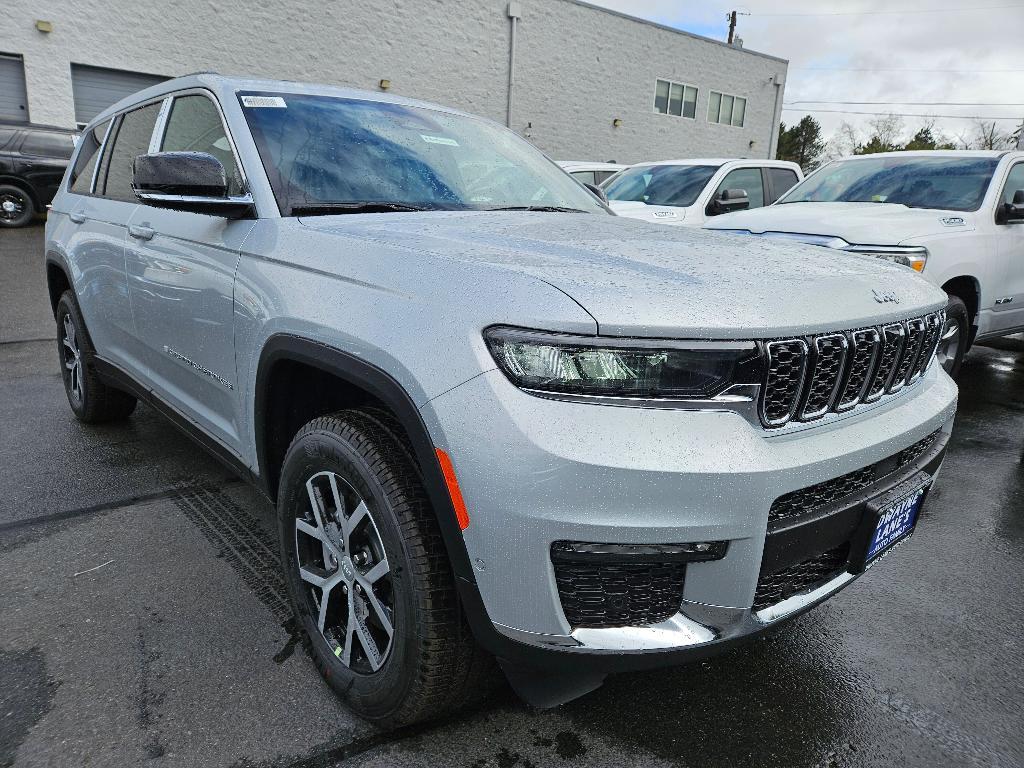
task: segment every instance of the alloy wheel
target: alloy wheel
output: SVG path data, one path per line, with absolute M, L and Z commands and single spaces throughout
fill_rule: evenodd
M 26 209 L 27 201 L 24 196 L 9 192 L 2 192 L 0 195 L 0 219 L 12 222 L 20 220 L 24 214 Z
M 338 659 L 354 671 L 365 674 L 378 671 L 388 658 L 394 639 L 394 597 L 391 571 L 381 538 L 372 514 L 364 499 L 345 479 L 329 470 L 310 476 L 305 485 L 309 501 L 295 518 L 295 550 L 299 574 L 306 588 L 307 607 L 316 621 L 317 629 Z
M 68 389 L 76 404 L 82 403 L 84 396 L 84 383 L 82 365 L 82 356 L 78 343 L 74 324 L 70 315 L 66 313 L 63 317 L 62 356 L 64 365 L 68 372 L 66 379 Z

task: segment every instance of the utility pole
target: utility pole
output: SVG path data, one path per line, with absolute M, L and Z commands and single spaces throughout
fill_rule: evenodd
M 729 23 L 727 44 L 732 45 L 734 41 L 734 35 L 737 22 L 737 13 L 735 10 L 726 15 Z

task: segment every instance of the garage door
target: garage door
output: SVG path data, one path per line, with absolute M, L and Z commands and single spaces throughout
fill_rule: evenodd
M 103 110 L 125 97 L 167 79 L 161 76 L 72 64 L 71 69 L 73 93 L 77 123 L 84 125 Z
M 28 110 L 23 61 L 21 57 L 0 54 L 0 120 L 5 121 L 28 122 Z

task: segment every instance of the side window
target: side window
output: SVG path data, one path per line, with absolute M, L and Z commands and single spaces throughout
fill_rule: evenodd
M 793 186 L 797 183 L 798 179 L 797 175 L 794 171 L 784 168 L 768 168 L 766 170 L 770 177 L 773 189 L 771 198 L 769 204 L 773 203 L 778 199 Z
M 1009 174 L 1004 188 L 1002 202 L 1005 203 L 1012 203 L 1015 192 L 1019 190 L 1024 190 L 1024 162 L 1020 162 L 1012 167 Z
M 138 202 L 131 187 L 133 164 L 136 157 L 147 153 L 154 126 L 160 109 L 160 103 L 158 102 L 125 114 L 121 120 L 115 136 L 112 150 L 108 152 L 109 160 L 105 159 L 106 169 L 103 191 L 105 197 L 126 202 Z
M 81 137 L 80 141 L 81 149 L 76 159 L 75 165 L 70 177 L 70 190 L 75 193 L 82 194 L 90 194 L 94 170 L 99 158 L 99 151 L 104 137 L 110 125 L 109 119 Z
M 217 108 L 208 97 L 200 95 L 189 95 L 174 99 L 160 151 L 189 151 L 210 153 L 224 165 L 228 183 L 228 194 L 234 197 L 243 193 L 243 185 L 237 162 L 233 153 Z
M 70 159 L 74 149 L 74 140 L 71 134 L 41 131 L 29 131 L 22 143 L 21 150 L 22 154 L 61 159 Z
M 595 184 L 595 171 L 578 171 L 572 173 L 572 176 L 582 183 Z
M 0 149 L 2 149 L 10 143 L 13 138 L 17 135 L 18 131 L 17 129 L 0 127 Z
M 749 199 L 749 208 L 764 207 L 764 196 L 761 172 L 759 168 L 741 168 L 729 172 L 719 186 L 715 193 L 715 198 L 725 189 L 742 189 L 746 191 Z
M 595 173 L 595 177 L 598 184 L 601 184 L 609 178 L 617 173 L 617 171 L 600 171 Z

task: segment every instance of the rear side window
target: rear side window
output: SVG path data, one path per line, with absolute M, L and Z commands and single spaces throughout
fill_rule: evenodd
M 37 131 L 28 131 L 22 143 L 21 148 L 22 154 L 39 156 L 60 159 L 70 159 L 74 149 L 74 140 L 71 134 Z
M 2 149 L 8 145 L 16 135 L 18 131 L 17 129 L 0 127 L 0 149 Z
M 797 175 L 793 170 L 782 168 L 767 168 L 771 180 L 773 189 L 771 198 L 769 204 L 774 202 L 778 199 L 787 191 L 799 181 Z
M 201 95 L 180 96 L 174 100 L 161 147 L 161 151 L 188 151 L 209 153 L 224 165 L 228 183 L 228 195 L 233 196 L 242 195 L 243 185 L 237 162 L 233 153 L 217 108 L 209 98 Z
M 133 164 L 136 157 L 148 153 L 148 148 L 160 107 L 158 102 L 125 114 L 122 119 L 115 135 L 113 148 L 109 153 L 103 195 L 109 198 L 126 202 L 137 202 L 131 184 L 133 173 Z
M 572 173 L 572 176 L 582 183 L 592 184 L 596 184 L 595 171 L 578 171 Z
M 81 148 L 77 157 L 70 179 L 70 191 L 80 194 L 89 194 L 91 190 L 91 183 L 95 167 L 99 157 L 99 149 L 102 144 L 103 138 L 110 125 L 109 119 L 81 137 L 80 142 Z

